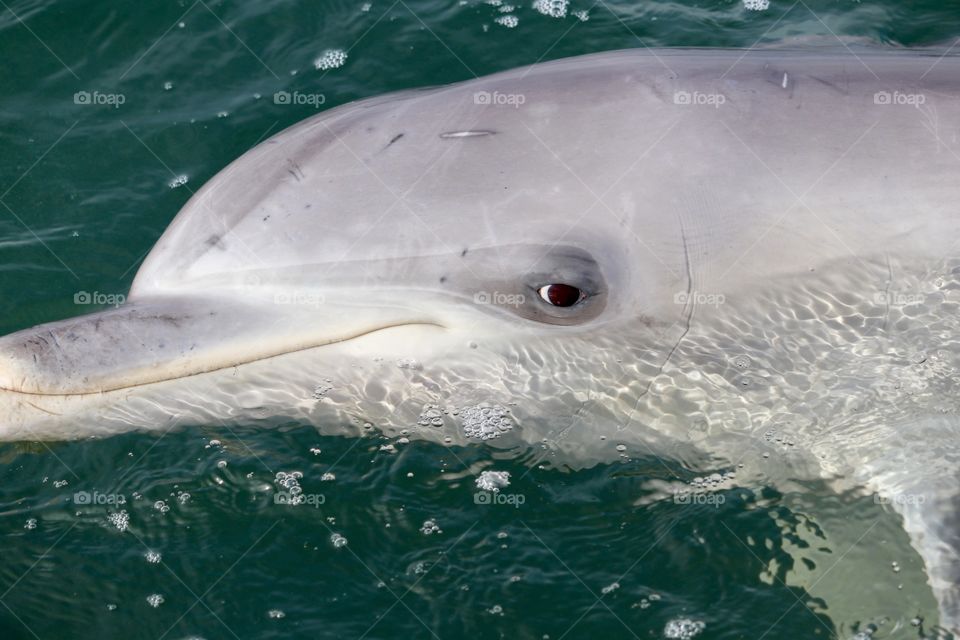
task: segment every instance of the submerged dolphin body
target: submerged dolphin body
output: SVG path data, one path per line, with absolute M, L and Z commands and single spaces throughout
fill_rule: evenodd
M 618 457 L 617 445 L 687 461 L 749 462 L 769 477 L 826 477 L 875 492 L 896 507 L 926 565 L 944 627 L 960 628 L 960 487 L 956 478 L 960 461 L 960 259 L 960 58 L 908 51 L 658 51 L 618 52 L 548 63 L 435 90 L 404 93 L 340 107 L 298 124 L 252 149 L 205 185 L 182 210 L 143 264 L 124 307 L 36 327 L 0 339 L 0 439 L 74 439 L 140 429 L 164 431 L 181 424 L 309 422 L 353 434 L 366 425 L 459 443 L 499 435 L 498 443 L 543 441 L 563 462 L 577 467 Z M 790 457 L 760 458 L 777 438 L 793 443 Z

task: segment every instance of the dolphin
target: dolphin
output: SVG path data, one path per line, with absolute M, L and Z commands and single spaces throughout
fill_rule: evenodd
M 583 467 L 638 451 L 693 466 L 740 465 L 772 481 L 813 478 L 874 494 L 898 513 L 924 564 L 944 629 L 960 630 L 960 347 L 960 58 L 945 51 L 846 47 L 735 50 L 631 50 L 553 61 L 440 88 L 405 92 L 340 106 L 299 123 L 251 149 L 205 184 L 182 209 L 142 264 L 125 305 L 28 329 L 0 338 L 0 440 L 97 438 L 136 429 L 162 433 L 183 425 L 313 423 L 329 433 L 356 435 L 375 429 L 459 445 L 482 441 L 495 446 L 537 443 L 569 467 Z

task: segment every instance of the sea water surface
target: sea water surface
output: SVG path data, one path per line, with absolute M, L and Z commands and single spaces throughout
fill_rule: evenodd
M 618 462 L 572 472 L 537 447 L 500 451 L 481 445 L 453 449 L 426 442 L 326 437 L 310 426 L 290 424 L 278 429 L 204 426 L 162 434 L 130 434 L 99 441 L 0 445 L 0 638 L 616 638 L 865 638 L 914 638 L 937 618 L 920 561 L 890 510 L 859 494 L 838 495 L 813 482 L 787 493 L 762 485 L 722 489 L 704 504 L 648 499 L 655 481 L 693 481 L 701 473 L 630 450 Z M 121 303 L 141 260 L 193 191 L 254 144 L 319 110 L 395 90 L 448 83 L 539 61 L 617 48 L 665 46 L 745 47 L 787 39 L 859 38 L 900 46 L 943 44 L 960 33 L 960 9 L 943 1 L 851 0 L 486 0 L 195 0 L 130 3 L 107 0 L 1 0 L 0 5 L 0 332 L 5 333 Z M 494 501 L 477 492 L 483 471 L 508 472 L 511 480 Z M 863 619 L 836 618 L 871 602 Z M 284 504 L 290 494 L 302 496 L 302 505 Z

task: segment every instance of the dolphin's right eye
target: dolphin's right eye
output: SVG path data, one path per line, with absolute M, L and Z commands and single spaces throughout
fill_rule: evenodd
M 586 297 L 582 290 L 574 286 L 560 283 L 541 286 L 537 291 L 540 297 L 546 302 L 556 307 L 571 307 L 581 301 Z

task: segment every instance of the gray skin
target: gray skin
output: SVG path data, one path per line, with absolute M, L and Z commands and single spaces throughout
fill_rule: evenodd
M 538 65 L 439 89 L 403 93 L 335 108 L 286 130 L 246 153 L 205 185 L 177 216 L 138 272 L 127 305 L 30 329 L 0 338 L 0 440 L 91 438 L 140 428 L 162 433 L 183 424 L 312 422 L 328 433 L 361 434 L 365 426 L 458 444 L 471 442 L 463 426 L 482 424 L 500 434 L 493 447 L 542 442 L 554 463 L 576 468 L 618 459 L 617 445 L 703 469 L 749 462 L 748 471 L 773 483 L 815 478 L 876 493 L 900 513 L 939 604 L 941 625 L 955 632 L 960 626 L 960 485 L 958 304 L 960 300 L 960 58 L 928 51 L 775 49 L 759 51 L 666 50 L 613 52 Z M 554 307 L 539 294 L 544 286 L 559 283 L 578 287 L 586 297 L 571 308 Z M 774 443 L 780 437 L 793 443 L 788 456 Z

